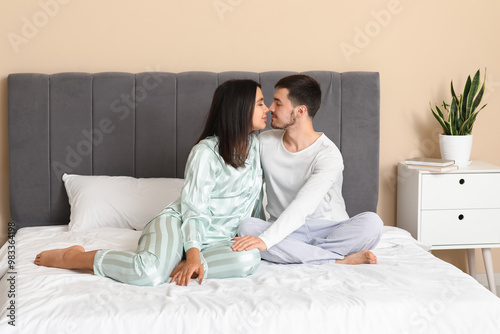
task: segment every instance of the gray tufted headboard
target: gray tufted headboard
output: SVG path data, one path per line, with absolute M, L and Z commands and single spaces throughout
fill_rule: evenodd
M 152 72 L 135 74 L 125 73 L 109 73 L 11 74 L 8 79 L 10 200 L 12 218 L 17 227 L 65 224 L 69 222 L 70 209 L 61 177 L 64 172 L 87 175 L 121 175 L 139 177 L 183 177 L 186 158 L 200 133 L 216 86 L 229 79 L 249 78 L 261 83 L 267 106 L 272 102 L 275 83 L 282 77 L 296 72 L 275 72 L 245 72 L 193 72 L 177 73 Z M 351 216 L 363 211 L 376 211 L 378 196 L 379 126 L 379 74 L 372 72 L 353 72 L 341 73 L 324 71 L 304 72 L 320 81 L 323 94 L 322 105 L 314 120 L 316 130 L 324 133 L 341 149 L 345 164 L 343 192 L 348 212 Z

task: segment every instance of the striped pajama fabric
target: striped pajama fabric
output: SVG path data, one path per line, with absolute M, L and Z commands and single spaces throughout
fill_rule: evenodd
M 172 271 L 182 259 L 183 251 L 183 239 L 180 220 L 168 213 L 163 213 L 147 224 L 140 238 L 136 252 L 109 250 L 101 250 L 96 253 L 94 261 L 94 273 L 99 276 L 108 277 L 124 283 L 143 286 L 154 286 L 167 282 Z M 243 277 L 254 273 L 260 262 L 260 255 L 258 250 L 235 252 L 230 248 L 233 241 L 228 240 L 202 249 L 201 254 L 201 260 L 205 270 L 205 278 Z

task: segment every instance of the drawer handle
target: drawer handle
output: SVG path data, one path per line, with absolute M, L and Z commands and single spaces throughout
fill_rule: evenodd
M 464 179 L 460 179 L 459 182 L 462 186 L 465 182 L 465 180 Z
M 464 215 L 462 214 L 461 213 L 458 217 L 459 220 L 463 220 L 464 219 Z

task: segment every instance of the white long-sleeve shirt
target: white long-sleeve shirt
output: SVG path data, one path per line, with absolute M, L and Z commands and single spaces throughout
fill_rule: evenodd
M 296 153 L 288 152 L 283 143 L 284 130 L 268 130 L 259 135 L 261 150 L 261 161 L 264 173 L 268 203 L 266 208 L 273 223 L 268 229 L 259 236 L 269 248 L 278 243 L 310 219 L 326 219 L 334 221 L 341 221 L 349 219 L 342 194 L 343 168 L 343 160 L 340 152 L 334 143 L 323 134 L 310 146 Z

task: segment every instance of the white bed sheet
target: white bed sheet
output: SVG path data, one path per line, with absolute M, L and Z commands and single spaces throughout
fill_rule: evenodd
M 12 275 L 7 269 L 6 244 L 1 249 L 0 274 L 4 276 L 0 281 L 0 333 L 197 333 L 384 333 L 500 333 L 500 299 L 460 270 L 438 259 L 422 248 L 406 231 L 393 227 L 386 227 L 380 244 L 374 251 L 379 261 L 379 265 L 277 265 L 263 262 L 255 275 L 245 278 L 207 280 L 200 286 L 193 279 L 187 288 L 168 283 L 157 287 L 141 287 L 131 286 L 83 272 L 41 267 L 32 264 L 35 255 L 42 250 L 81 244 L 88 250 L 104 248 L 135 250 L 140 231 L 106 228 L 77 233 L 68 231 L 67 226 L 23 228 L 16 235 L 16 274 Z M 15 327 L 8 324 L 10 312 L 8 308 L 13 299 L 15 304 Z M 8 297 L 11 276 L 15 277 L 15 299 Z

